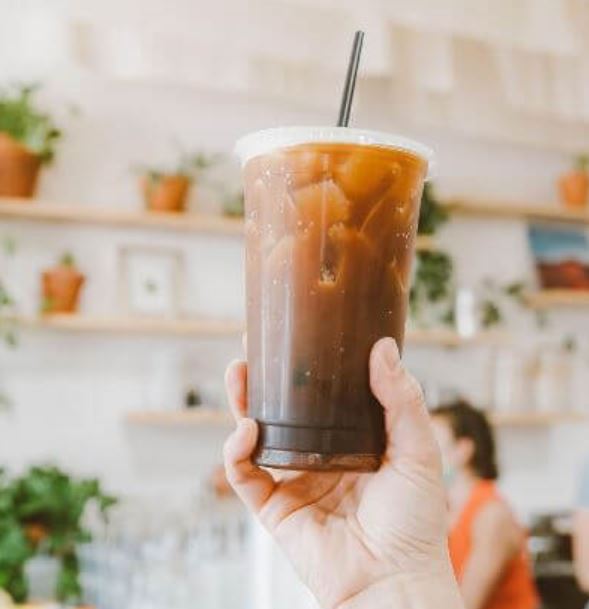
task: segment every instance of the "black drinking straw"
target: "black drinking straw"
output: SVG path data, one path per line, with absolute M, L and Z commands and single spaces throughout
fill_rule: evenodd
M 353 45 L 349 61 L 348 67 L 340 108 L 337 126 L 344 127 L 348 126 L 350 114 L 354 93 L 359 62 L 361 53 L 364 36 L 364 32 L 360 31 L 356 31 L 354 38 Z

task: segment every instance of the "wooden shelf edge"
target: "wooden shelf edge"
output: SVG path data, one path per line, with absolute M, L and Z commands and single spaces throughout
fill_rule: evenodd
M 244 220 L 211 214 L 185 213 L 161 213 L 138 210 L 137 211 L 86 205 L 65 205 L 39 202 L 35 200 L 0 197 L 0 218 L 19 220 L 66 223 L 83 223 L 123 227 L 138 227 L 160 229 L 171 229 L 181 231 L 207 232 L 231 235 L 242 235 L 244 231 Z M 418 235 L 416 243 L 417 250 L 430 251 L 436 249 L 436 241 L 431 235 Z
M 405 340 L 408 345 L 423 346 L 460 347 L 466 346 L 489 345 L 489 346 L 506 344 L 510 341 L 510 336 L 507 332 L 497 331 L 482 331 L 472 336 L 463 336 L 454 330 L 441 328 L 441 329 L 422 330 L 416 329 L 407 332 Z
M 418 235 L 416 239 L 416 251 L 435 251 L 439 249 L 439 246 L 434 236 L 426 235 Z
M 191 410 L 163 411 L 130 411 L 125 416 L 125 420 L 128 424 L 147 426 L 173 426 L 178 427 L 187 426 L 208 426 L 212 425 L 229 426 L 234 422 L 231 416 L 228 412 L 205 407 L 198 407 Z M 565 412 L 521 412 L 517 413 L 497 412 L 490 412 L 489 416 L 492 423 L 498 427 L 547 427 L 562 424 L 589 423 L 589 413 Z
M 526 294 L 524 298 L 527 305 L 532 308 L 537 309 L 543 309 L 555 307 L 589 307 L 589 290 L 548 289 Z
M 69 205 L 48 203 L 36 200 L 0 197 L 0 218 L 17 220 L 68 223 L 82 223 L 114 226 L 122 228 L 133 227 L 156 229 L 168 229 L 181 231 L 206 232 L 231 235 L 242 235 L 244 228 L 244 221 L 217 215 L 188 212 L 184 213 L 162 213 L 139 210 L 132 210 L 86 205 Z
M 244 326 L 240 321 L 199 318 L 181 319 L 165 319 L 134 317 L 98 317 L 78 315 L 55 314 L 36 317 L 16 317 L 11 320 L 16 324 L 26 328 L 81 332 L 111 332 L 127 334 L 159 334 L 217 336 L 225 336 L 238 335 L 243 332 Z
M 101 332 L 127 334 L 194 336 L 234 336 L 242 334 L 245 330 L 245 322 L 237 320 L 226 320 L 205 318 L 165 319 L 138 317 L 99 317 L 74 314 L 54 314 L 38 317 L 21 317 L 3 318 L 8 322 L 27 329 L 33 329 L 84 333 Z M 417 329 L 406 332 L 405 343 L 412 346 L 426 346 L 455 348 L 473 346 L 498 346 L 510 343 L 511 337 L 507 331 L 484 331 L 467 338 L 452 330 L 440 328 L 441 329 L 421 330 Z
M 540 204 L 532 205 L 516 202 L 478 199 L 467 197 L 451 197 L 443 201 L 443 205 L 450 213 L 468 216 L 481 216 L 503 218 L 517 218 L 568 222 L 589 224 L 589 210 L 569 210 L 554 204 Z
M 154 411 L 134 411 L 128 412 L 125 416 L 126 423 L 134 425 L 149 426 L 160 426 L 164 427 L 171 426 L 209 426 L 213 425 L 220 426 L 228 426 L 232 424 L 233 420 L 230 413 L 215 409 L 202 406 L 188 410 Z

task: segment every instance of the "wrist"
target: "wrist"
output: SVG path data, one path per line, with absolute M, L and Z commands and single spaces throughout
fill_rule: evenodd
M 335 609 L 436 609 L 440 607 L 447 609 L 465 609 L 457 582 L 449 564 L 434 568 L 428 573 L 413 574 L 409 573 L 391 575 L 378 581 L 349 598 Z

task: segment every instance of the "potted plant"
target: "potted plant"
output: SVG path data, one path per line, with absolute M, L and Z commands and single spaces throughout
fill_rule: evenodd
M 589 194 L 589 155 L 580 155 L 575 160 L 575 166 L 573 170 L 562 175 L 558 182 L 559 191 L 562 203 L 567 207 L 577 209 L 587 205 Z
M 34 196 L 39 170 L 42 165 L 50 163 L 55 153 L 55 145 L 61 136 L 61 133 L 49 115 L 44 113 L 37 108 L 33 99 L 36 87 L 24 86 L 14 90 L 0 91 L 0 196 L 9 196 L 26 198 Z
M 81 601 L 82 589 L 79 577 L 78 545 L 92 540 L 92 533 L 82 523 L 84 511 L 90 503 L 95 503 L 105 519 L 109 509 L 116 501 L 114 497 L 104 494 L 97 479 L 75 479 L 55 467 L 33 467 L 21 476 L 11 480 L 0 469 L 0 587 L 6 590 L 16 602 L 22 602 L 27 599 L 29 586 L 25 567 L 35 556 L 54 558 L 60 564 L 54 584 L 56 600 L 69 603 Z
M 80 273 L 76 267 L 75 259 L 71 253 L 65 253 L 61 258 L 58 265 L 43 272 L 42 275 L 42 293 L 43 297 L 42 306 L 43 313 L 74 313 L 78 310 L 79 294 L 85 280 L 84 275 Z
M 150 211 L 172 213 L 185 212 L 188 193 L 193 182 L 216 161 L 214 157 L 200 153 L 195 154 L 182 154 L 178 164 L 176 168 L 169 170 L 148 167 L 143 168 L 140 183 L 144 198 L 146 207 Z

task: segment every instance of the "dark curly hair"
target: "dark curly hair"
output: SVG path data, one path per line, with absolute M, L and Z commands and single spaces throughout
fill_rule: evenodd
M 496 458 L 496 451 L 493 430 L 484 412 L 475 408 L 463 399 L 440 406 L 432 410 L 432 416 L 443 417 L 449 424 L 455 439 L 467 438 L 472 440 L 474 447 L 474 451 L 469 465 L 480 478 L 490 480 L 497 480 L 499 473 Z

